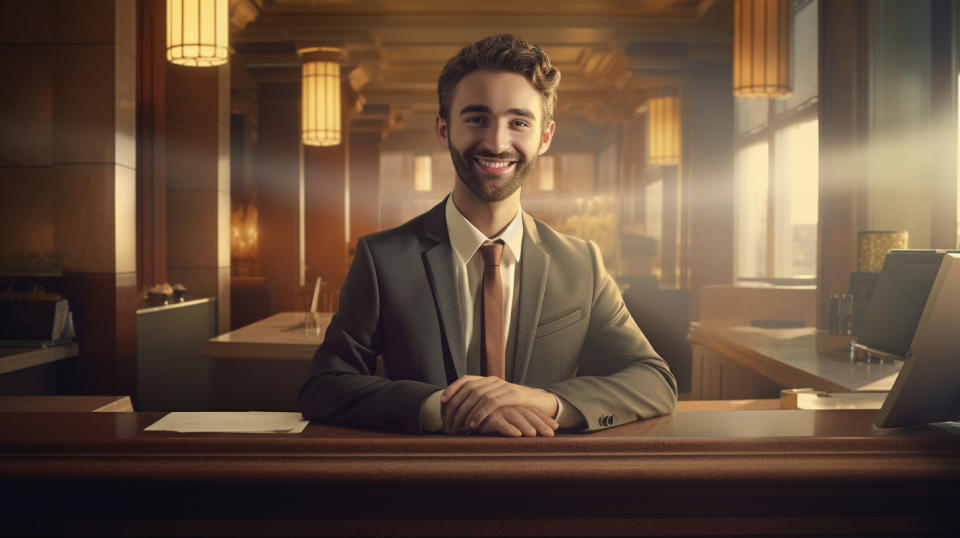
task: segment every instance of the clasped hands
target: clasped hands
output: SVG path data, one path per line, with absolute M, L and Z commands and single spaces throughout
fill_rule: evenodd
M 453 434 L 475 431 L 482 433 L 496 433 L 511 437 L 544 435 L 552 437 L 559 425 L 553 418 L 557 412 L 557 400 L 549 391 L 508 382 L 498 377 L 464 375 L 448 386 L 441 395 L 441 412 L 445 432 Z

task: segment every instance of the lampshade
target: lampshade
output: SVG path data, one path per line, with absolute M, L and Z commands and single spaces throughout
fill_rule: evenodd
M 791 63 L 792 0 L 735 0 L 734 9 L 733 95 L 739 97 L 788 97 L 792 90 Z
M 335 146 L 341 142 L 341 104 L 340 63 L 341 49 L 334 47 L 313 47 L 299 50 L 302 60 L 302 141 L 304 145 L 317 146 Z
M 663 96 L 647 99 L 648 121 L 648 162 L 652 164 L 667 165 L 674 165 L 679 164 L 681 155 L 681 123 L 680 98 L 676 96 Z
M 430 155 L 425 154 L 415 156 L 414 161 L 414 190 L 418 192 L 428 192 L 432 190 L 432 160 Z
M 547 192 L 554 191 L 555 187 L 554 174 L 554 157 L 550 155 L 544 155 L 539 157 L 539 162 L 538 166 L 539 170 L 539 190 Z
M 167 60 L 175 64 L 189 66 L 216 66 L 228 62 L 228 0 L 167 0 Z

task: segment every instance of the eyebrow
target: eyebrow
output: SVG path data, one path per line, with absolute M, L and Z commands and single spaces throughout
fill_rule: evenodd
M 478 112 L 489 114 L 493 114 L 492 110 L 486 105 L 475 104 L 471 105 L 468 105 L 462 108 L 459 113 L 460 115 Z M 507 114 L 520 116 L 535 120 L 537 119 L 533 112 L 528 109 L 522 108 L 512 108 L 507 110 Z

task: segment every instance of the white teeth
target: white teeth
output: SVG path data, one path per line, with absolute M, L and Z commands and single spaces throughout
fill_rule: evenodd
M 509 161 L 493 161 L 481 159 L 476 160 L 482 165 L 489 168 L 503 168 L 508 166 L 513 163 Z

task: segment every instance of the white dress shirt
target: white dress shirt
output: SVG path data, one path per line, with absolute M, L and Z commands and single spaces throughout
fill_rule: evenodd
M 481 232 L 456 208 L 451 194 L 446 203 L 446 219 L 449 237 L 454 255 L 455 279 L 457 286 L 464 340 L 466 347 L 464 355 L 467 359 L 467 372 L 473 374 L 479 374 L 481 361 L 480 344 L 482 337 L 480 330 L 483 260 L 478 248 L 485 242 L 502 240 L 504 244 L 499 270 L 503 285 L 504 301 L 505 354 L 508 358 L 505 373 L 510 377 L 513 359 L 512 346 L 516 331 L 512 323 L 512 314 L 518 303 L 518 288 L 515 284 L 516 269 L 521 256 L 523 233 L 523 222 L 520 210 L 498 236 L 489 239 Z

